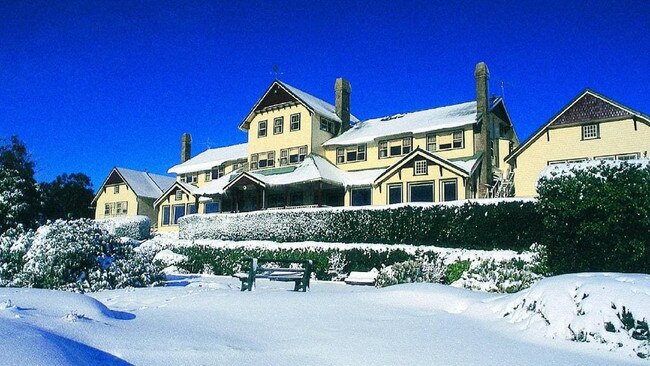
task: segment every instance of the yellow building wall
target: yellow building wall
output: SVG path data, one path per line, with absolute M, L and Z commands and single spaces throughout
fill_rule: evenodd
M 374 140 L 367 143 L 367 156 L 365 161 L 349 162 L 341 164 L 336 164 L 336 149 L 342 146 L 326 146 L 325 151 L 325 157 L 340 169 L 348 171 L 384 168 L 394 164 L 404 157 L 404 155 L 393 157 L 383 158 L 379 158 L 379 141 L 392 140 L 396 138 L 389 138 L 387 139 Z M 437 150 L 432 153 L 446 159 L 451 159 L 469 157 L 474 156 L 474 140 L 473 127 L 471 125 L 462 127 L 464 135 L 464 147 L 456 149 Z M 413 136 L 412 149 L 419 147 L 425 151 L 427 147 L 427 134 L 417 134 Z M 451 142 L 453 130 L 433 132 L 437 137 L 436 141 L 438 145 L 442 143 Z
M 622 121 L 600 122 L 600 139 L 582 140 L 582 131 L 580 125 L 558 128 L 552 128 L 542 133 L 524 150 L 516 158 L 516 164 L 514 180 L 515 195 L 520 197 L 527 196 L 536 196 L 536 182 L 543 169 L 547 167 L 549 161 L 576 159 L 591 159 L 601 156 L 631 153 L 639 153 L 641 157 L 647 156 L 650 149 L 650 127 L 640 121 L 636 122 L 637 129 L 635 130 L 635 123 L 632 119 L 620 120 Z
M 302 105 L 299 104 L 271 111 L 258 113 L 251 122 L 248 132 L 248 162 L 251 163 L 251 155 L 269 152 L 275 152 L 275 163 L 274 168 L 279 166 L 280 150 L 294 147 L 307 146 L 307 154 L 312 153 L 312 134 L 317 118 L 313 118 L 309 110 Z M 301 123 L 300 130 L 290 131 L 291 114 L 301 113 Z M 284 117 L 284 127 L 282 134 L 273 134 L 273 127 L 274 119 L 278 117 Z M 267 120 L 267 135 L 264 137 L 258 137 L 259 122 Z
M 116 217 L 133 216 L 138 215 L 138 203 L 137 196 L 126 184 L 122 183 L 120 184 L 106 185 L 96 201 L 95 218 L 100 219 L 112 217 Z M 105 203 L 121 202 L 125 201 L 127 202 L 127 211 L 126 215 L 116 216 L 105 216 Z M 114 187 L 119 185 L 119 193 L 114 193 Z
M 188 214 L 188 204 L 195 204 L 195 196 L 187 194 L 184 190 L 180 200 L 176 200 L 175 193 L 178 188 L 175 189 L 170 191 L 165 197 L 163 201 L 158 204 L 157 209 L 158 214 L 157 225 L 159 231 L 170 232 L 178 231 L 179 227 L 178 224 L 171 224 L 173 217 L 173 205 L 185 205 L 186 215 Z M 163 225 L 163 206 L 170 206 L 170 225 Z M 204 208 L 204 205 L 199 205 L 198 209 Z M 203 211 L 197 211 L 200 213 Z
M 206 179 L 207 176 L 211 177 L 211 170 L 202 170 L 194 172 L 188 173 L 184 175 L 193 174 L 197 174 L 197 183 L 193 184 L 195 186 L 200 187 L 212 181 L 212 179 Z M 234 167 L 235 163 L 245 163 L 244 159 L 236 161 L 231 161 L 224 163 L 224 175 L 232 172 Z M 182 175 L 180 174 L 176 176 L 176 181 L 181 182 Z

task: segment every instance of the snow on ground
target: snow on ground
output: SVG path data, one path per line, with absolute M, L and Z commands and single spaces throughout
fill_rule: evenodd
M 260 281 L 254 292 L 240 292 L 238 279 L 201 275 L 171 275 L 168 287 L 113 290 L 86 295 L 35 289 L 0 288 L 0 327 L 6 335 L 2 343 L 3 361 L 13 364 L 115 364 L 123 361 L 139 365 L 169 364 L 180 365 L 305 365 L 505 365 L 567 365 L 578 364 L 601 365 L 648 364 L 647 362 L 596 342 L 579 343 L 545 337 L 545 325 L 512 311 L 524 298 L 535 299 L 546 307 L 552 327 L 575 321 L 575 304 L 558 299 L 584 290 L 590 294 L 582 304 L 586 315 L 600 310 L 603 303 L 627 304 L 636 315 L 647 315 L 650 298 L 650 275 L 585 274 L 561 276 L 543 280 L 529 290 L 511 295 L 496 295 L 432 284 L 407 284 L 381 289 L 363 286 L 347 286 L 340 283 L 313 281 L 311 292 L 303 293 L 289 291 L 293 284 Z

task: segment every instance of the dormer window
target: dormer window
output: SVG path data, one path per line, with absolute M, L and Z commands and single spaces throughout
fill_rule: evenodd
M 279 117 L 274 119 L 274 123 L 273 132 L 275 134 L 282 134 L 283 132 L 284 121 L 284 117 Z
M 599 125 L 597 124 L 590 124 L 588 125 L 583 125 L 582 128 L 582 139 L 585 140 L 593 139 L 597 139 L 600 137 L 599 134 Z
M 339 164 L 358 161 L 362 161 L 366 160 L 366 144 L 359 145 L 355 145 L 344 147 L 337 148 L 337 164 Z
M 267 136 L 267 122 L 265 119 L 264 121 L 260 121 L 258 125 L 258 137 L 263 137 Z
M 462 130 L 458 130 L 460 131 L 454 131 L 453 134 L 453 140 L 452 144 L 454 149 L 461 148 L 463 148 L 464 144 L 464 135 Z
M 379 141 L 379 158 L 393 157 L 397 156 L 406 155 L 412 151 L 412 137 L 403 138 L 386 141 Z
M 320 129 L 327 132 L 335 135 L 337 133 L 339 124 L 336 122 L 328 119 L 324 117 L 320 117 Z

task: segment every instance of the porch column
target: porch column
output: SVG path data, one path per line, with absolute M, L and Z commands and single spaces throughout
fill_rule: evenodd
M 262 210 L 266 209 L 266 197 L 265 192 L 266 190 L 263 186 L 262 191 L 262 203 L 261 208 Z
M 322 192 L 323 186 L 322 181 L 320 181 L 318 182 L 317 191 L 317 203 L 318 207 L 321 207 L 322 205 Z

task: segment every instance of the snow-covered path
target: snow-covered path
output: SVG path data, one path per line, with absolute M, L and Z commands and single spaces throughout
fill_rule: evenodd
M 290 285 L 260 281 L 255 292 L 239 292 L 237 280 L 223 277 L 188 276 L 178 278 L 174 286 L 152 288 L 106 291 L 87 296 L 35 289 L 0 289 L 0 303 L 6 304 L 0 312 L 0 329 L 36 329 L 85 345 L 89 350 L 80 349 L 74 359 L 52 358 L 60 364 L 80 364 L 85 351 L 91 363 L 115 363 L 113 356 L 138 365 L 306 365 L 552 365 L 587 364 L 592 365 L 647 364 L 642 360 L 563 340 L 551 340 L 523 332 L 489 310 L 487 303 L 499 302 L 500 295 L 480 293 L 440 285 L 424 284 L 401 285 L 383 289 L 347 286 L 335 283 L 314 282 L 310 293 L 289 292 Z M 21 361 L 21 356 L 12 352 L 10 345 L 14 340 L 5 338 L 4 354 Z M 55 339 L 52 344 L 66 352 Z M 95 359 L 100 351 L 103 358 Z

